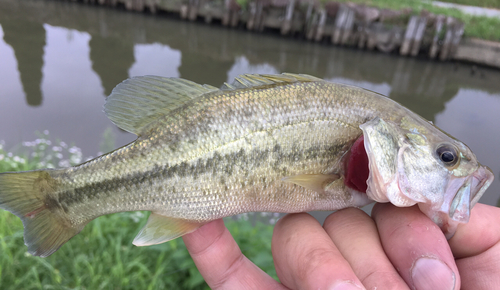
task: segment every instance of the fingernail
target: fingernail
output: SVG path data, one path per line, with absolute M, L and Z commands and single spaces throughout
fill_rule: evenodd
M 448 289 L 452 290 L 455 286 L 455 275 L 451 269 L 444 263 L 440 260 L 431 258 L 419 258 L 414 264 L 412 268 L 411 273 L 414 285 L 417 290 L 434 289 Z
M 361 288 L 355 285 L 350 282 L 339 282 L 341 283 L 336 283 L 329 288 L 329 290 L 361 290 L 365 288 Z

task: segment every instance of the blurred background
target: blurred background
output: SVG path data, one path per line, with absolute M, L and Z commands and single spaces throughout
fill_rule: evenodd
M 463 63 L 431 61 L 425 58 L 415 58 L 309 42 L 297 37 L 281 37 L 273 32 L 259 33 L 196 22 L 185 22 L 171 15 L 151 15 L 71 2 L 42 0 L 1 0 L 0 5 L 0 137 L 7 149 L 36 138 L 35 132 L 49 131 L 51 137 L 80 147 L 84 158 L 98 155 L 106 129 L 112 130 L 116 147 L 135 140 L 135 136 L 118 129 L 103 115 L 102 108 L 105 98 L 118 83 L 129 77 L 141 75 L 156 75 L 182 78 L 219 87 L 241 73 L 278 73 L 285 72 L 310 74 L 331 81 L 355 85 L 383 94 L 399 102 L 437 125 L 471 147 L 480 161 L 490 167 L 497 176 L 500 171 L 500 70 Z M 497 178 L 481 201 L 494 205 L 499 198 L 500 184 Z

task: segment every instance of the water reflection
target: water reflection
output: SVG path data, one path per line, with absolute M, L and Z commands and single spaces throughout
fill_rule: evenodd
M 113 126 L 102 113 L 103 98 L 111 92 L 115 85 L 130 76 L 150 74 L 184 78 L 217 86 L 242 73 L 264 73 L 293 72 L 310 74 L 334 81 L 357 85 L 387 95 L 432 121 L 470 145 L 480 158 L 496 172 L 500 172 L 500 156 L 495 152 L 500 146 L 500 131 L 499 127 L 500 91 L 500 71 L 483 68 L 471 72 L 471 65 L 433 62 L 312 43 L 297 39 L 279 37 L 174 20 L 164 17 L 155 17 L 68 2 L 29 0 L 1 0 L 0 7 L 0 138 L 13 145 L 32 138 L 33 132 L 49 129 L 53 136 L 82 147 L 85 156 L 96 154 L 104 129 Z M 497 180 L 485 199 L 489 203 L 495 202 L 500 191 L 500 184 Z M 122 145 L 135 138 L 113 127 L 118 136 L 117 145 Z
M 3 39 L 14 50 L 17 61 L 18 69 L 26 98 L 26 102 L 31 106 L 39 106 L 42 102 L 42 92 L 40 87 L 42 80 L 43 52 L 45 44 L 46 34 L 42 23 L 23 19 L 15 22 L 6 21 L 2 21 Z
M 98 34 L 99 35 L 92 35 L 89 43 L 90 49 L 90 58 L 92 62 L 92 68 L 99 76 L 103 85 L 106 96 L 110 94 L 115 85 L 128 77 L 128 70 L 133 65 L 135 60 L 134 55 L 134 49 L 133 45 L 128 45 L 118 38 L 104 37 Z

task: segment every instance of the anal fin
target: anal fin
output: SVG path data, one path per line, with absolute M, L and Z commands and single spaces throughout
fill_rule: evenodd
M 192 232 L 204 224 L 197 222 L 173 218 L 162 215 L 152 212 L 146 224 L 134 239 L 133 244 L 137 246 L 148 246 L 163 243 L 181 236 L 188 233 Z

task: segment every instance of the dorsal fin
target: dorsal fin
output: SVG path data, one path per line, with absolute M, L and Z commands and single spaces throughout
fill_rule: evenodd
M 294 74 L 284 73 L 279 75 L 255 74 L 248 74 L 240 75 L 236 77 L 232 84 L 225 83 L 221 88 L 221 90 L 233 90 L 250 88 L 281 83 L 292 83 L 300 81 L 302 82 L 323 81 L 323 80 L 312 76 L 301 74 Z
M 207 93 L 217 91 L 217 88 L 207 85 L 201 85 L 194 82 L 178 78 L 169 78 L 157 76 L 141 76 L 128 79 L 117 85 L 113 90 L 111 94 L 106 100 L 104 107 L 104 111 L 110 120 L 119 127 L 134 134 L 140 135 L 144 128 L 158 118 L 166 115 L 170 112 L 192 100 L 197 98 Z
M 169 78 L 157 76 L 141 76 L 128 79 L 117 85 L 113 90 L 111 94 L 106 100 L 104 107 L 104 111 L 110 120 L 119 127 L 134 134 L 141 135 L 145 127 L 153 122 L 160 117 L 168 115 L 172 111 L 191 101 L 200 97 L 208 93 L 218 91 L 215 87 L 207 85 L 201 85 L 194 82 L 179 78 Z M 321 79 L 307 75 L 297 74 L 284 74 L 278 75 L 269 75 L 247 74 L 238 76 L 231 85 L 226 83 L 222 86 L 221 90 L 233 90 L 253 88 L 263 86 L 284 83 L 322 81 Z

